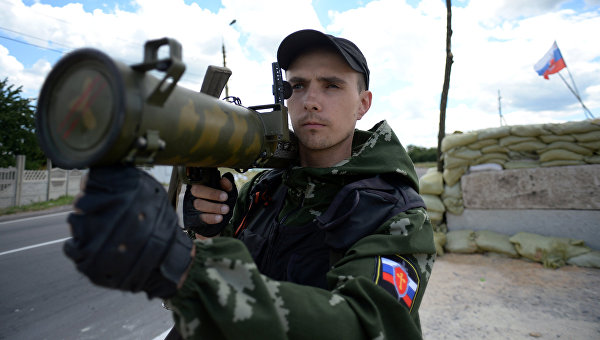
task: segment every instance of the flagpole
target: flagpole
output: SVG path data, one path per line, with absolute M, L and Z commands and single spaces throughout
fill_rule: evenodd
M 567 86 L 569 89 L 576 97 L 583 107 L 586 118 L 588 118 L 588 114 L 590 119 L 591 118 L 595 118 L 594 117 L 590 110 L 586 107 L 581 98 L 575 82 L 573 77 L 566 63 L 566 61 L 562 55 L 563 63 L 564 63 L 572 83 L 573 87 L 574 88 L 571 88 L 562 75 L 558 72 L 559 75 L 563 81 Z
M 574 88 L 574 89 L 578 96 L 579 94 L 579 92 L 573 77 L 565 61 L 565 68 L 566 68 Z M 564 62 L 564 58 L 563 56 L 563 60 Z
M 559 71 L 558 73 L 557 73 L 568 88 L 574 95 L 578 100 L 582 106 L 586 117 L 587 119 L 589 114 L 589 118 L 594 118 L 594 116 L 591 112 L 585 105 L 582 100 L 580 96 L 568 83 Z M 575 87 L 575 84 L 572 77 L 571 78 L 572 82 L 573 80 L 573 84 Z

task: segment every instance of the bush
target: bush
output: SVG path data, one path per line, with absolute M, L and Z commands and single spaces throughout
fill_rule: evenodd
M 413 145 L 408 145 L 407 150 L 409 157 L 412 159 L 413 163 L 432 162 L 437 162 L 437 148 L 426 148 Z

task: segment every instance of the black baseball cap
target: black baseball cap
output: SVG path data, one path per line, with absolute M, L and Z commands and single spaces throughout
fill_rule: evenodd
M 280 44 L 277 53 L 277 58 L 279 65 L 282 69 L 287 70 L 294 60 L 304 51 L 308 49 L 323 46 L 333 47 L 345 60 L 352 69 L 364 75 L 367 90 L 369 86 L 369 76 L 370 72 L 368 68 L 366 59 L 360 50 L 355 44 L 348 40 L 343 38 L 337 37 L 314 30 L 308 29 L 304 29 L 293 33 L 287 36 Z

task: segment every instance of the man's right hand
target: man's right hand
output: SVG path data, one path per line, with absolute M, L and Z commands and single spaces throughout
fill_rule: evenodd
M 228 223 L 233 213 L 233 209 L 238 195 L 233 176 L 230 172 L 223 175 L 220 181 L 221 190 L 203 185 L 196 184 L 187 186 L 184 197 L 183 212 L 184 228 L 189 229 L 200 235 L 207 237 L 217 236 L 225 227 Z

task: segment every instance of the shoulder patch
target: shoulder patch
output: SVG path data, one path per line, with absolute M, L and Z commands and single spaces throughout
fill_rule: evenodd
M 378 257 L 376 272 L 375 283 L 393 295 L 396 299 L 410 310 L 412 309 L 413 301 L 419 289 L 420 279 L 413 264 L 403 257 L 398 255 L 387 257 Z

